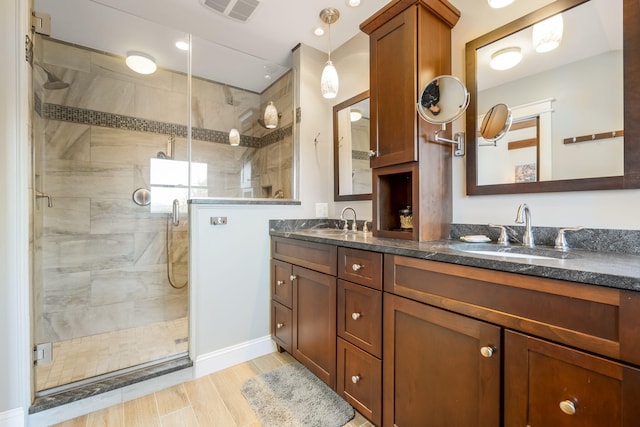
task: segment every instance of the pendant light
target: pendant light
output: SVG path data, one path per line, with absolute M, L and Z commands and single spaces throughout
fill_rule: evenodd
M 265 109 L 263 121 L 264 120 L 265 127 L 269 129 L 273 129 L 277 127 L 278 123 L 278 113 L 276 107 L 271 100 Z
M 239 132 L 236 128 L 232 128 L 229 133 L 229 144 L 232 146 L 238 146 L 240 143 L 240 136 Z
M 322 73 L 321 80 L 321 90 L 323 97 L 328 99 L 335 98 L 337 95 L 339 84 L 338 75 L 336 70 L 332 63 L 330 56 L 331 50 L 330 25 L 337 21 L 340 15 L 337 9 L 329 7 L 324 9 L 320 13 L 320 17 L 323 22 L 328 25 L 328 59 Z

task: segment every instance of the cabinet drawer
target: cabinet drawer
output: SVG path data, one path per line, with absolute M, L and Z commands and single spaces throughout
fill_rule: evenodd
M 338 247 L 338 277 L 349 281 L 380 290 L 382 290 L 382 272 L 383 258 L 381 253 L 342 247 Z
M 292 332 L 292 310 L 272 300 L 272 335 L 277 344 L 291 354 Z
M 271 259 L 271 291 L 272 299 L 284 305 L 289 308 L 292 308 L 292 282 L 291 278 L 292 272 L 292 268 L 291 264 L 281 261 Z
M 638 403 L 640 396 L 640 370 L 549 342 L 510 331 L 505 331 L 505 426 L 567 426 L 596 427 L 600 426 L 627 427 L 640 425 L 640 409 Z
M 336 246 L 287 238 L 277 237 L 273 237 L 271 242 L 272 248 L 272 257 L 284 261 L 327 274 L 335 276 L 337 272 L 337 248 Z
M 337 382 L 337 392 L 342 396 L 358 411 L 376 425 L 381 425 L 381 386 L 382 366 L 380 360 L 345 341 L 338 338 L 337 348 L 338 352 L 337 363 L 338 367 Z
M 337 328 L 339 336 L 368 352 L 378 357 L 382 357 L 382 292 L 338 279 L 338 321 Z

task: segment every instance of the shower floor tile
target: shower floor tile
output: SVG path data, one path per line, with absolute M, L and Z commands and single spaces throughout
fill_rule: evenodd
M 156 323 L 129 329 L 100 334 L 53 343 L 53 360 L 50 364 L 36 366 L 36 373 L 37 391 L 45 390 L 107 373 L 176 355 L 188 351 L 188 322 L 186 317 L 175 320 Z

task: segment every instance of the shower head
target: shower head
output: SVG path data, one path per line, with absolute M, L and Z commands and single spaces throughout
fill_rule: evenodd
M 40 64 L 36 64 L 43 70 L 44 70 L 47 76 L 47 82 L 44 83 L 43 88 L 50 90 L 56 90 L 63 89 L 69 87 L 69 84 L 63 81 L 48 70 Z

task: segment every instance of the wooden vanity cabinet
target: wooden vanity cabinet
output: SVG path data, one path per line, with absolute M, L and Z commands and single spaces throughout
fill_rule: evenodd
M 271 277 L 272 301 L 272 335 L 280 350 L 286 350 L 313 373 L 334 389 L 336 385 L 336 295 L 337 250 L 336 246 L 285 238 L 272 237 Z
M 383 426 L 526 426 L 533 427 L 598 426 L 627 427 L 640 425 L 640 371 L 636 368 L 640 355 L 638 332 L 640 313 L 640 300 L 634 292 L 385 254 L 383 383 L 384 387 Z
M 421 89 L 436 76 L 451 74 L 451 30 L 460 17 L 460 12 L 445 0 L 397 0 L 390 3 L 360 25 L 360 29 L 370 37 L 370 110 L 371 114 L 370 149 L 375 153 L 370 162 L 373 169 L 373 235 L 383 237 L 417 240 L 432 240 L 446 237 L 451 219 L 451 146 L 433 143 L 434 132 L 441 128 L 419 118 L 416 107 Z M 411 205 L 413 212 L 413 229 L 400 229 L 398 211 Z
M 382 409 L 382 262 L 382 254 L 363 250 L 338 247 L 338 272 L 337 363 L 337 384 L 336 391 L 358 411 L 376 425 L 381 425 Z

